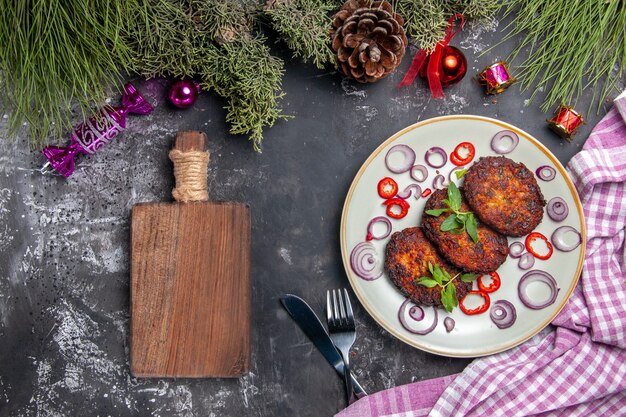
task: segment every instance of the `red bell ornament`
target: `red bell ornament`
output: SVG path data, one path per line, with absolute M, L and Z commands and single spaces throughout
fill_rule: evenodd
M 467 62 L 465 56 L 458 48 L 448 45 L 443 48 L 441 56 L 441 64 L 440 71 L 438 71 L 438 76 L 442 86 L 445 87 L 456 83 L 462 80 L 467 71 Z M 426 73 L 420 76 L 426 77 Z
M 442 88 L 458 82 L 465 76 L 467 69 L 467 62 L 463 53 L 458 49 L 449 45 L 449 43 L 455 35 L 464 25 L 464 17 L 460 14 L 456 14 L 448 20 L 448 26 L 445 31 L 444 39 L 437 43 L 433 51 L 428 51 L 424 49 L 419 50 L 414 57 L 407 73 L 399 85 L 401 87 L 411 84 L 417 75 L 427 79 L 431 92 L 432 97 L 440 99 L 445 97 Z M 460 20 L 459 27 L 454 31 L 455 21 Z

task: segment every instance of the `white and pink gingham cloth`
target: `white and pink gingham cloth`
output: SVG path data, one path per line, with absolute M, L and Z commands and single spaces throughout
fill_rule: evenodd
M 365 397 L 340 413 L 337 417 L 500 416 L 551 416 L 583 417 L 626 416 L 626 268 L 625 241 L 626 215 L 626 110 L 626 92 L 616 99 L 616 105 L 593 130 L 582 151 L 573 157 L 567 167 L 582 201 L 587 228 L 587 253 L 580 281 L 569 302 L 548 328 L 522 345 L 496 355 L 475 360 L 460 374 L 401 386 Z

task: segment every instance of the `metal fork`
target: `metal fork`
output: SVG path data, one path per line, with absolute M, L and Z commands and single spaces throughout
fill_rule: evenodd
M 340 352 L 344 362 L 344 377 L 348 404 L 351 404 L 358 399 L 354 391 L 350 374 L 349 356 L 350 350 L 356 339 L 356 334 L 354 316 L 347 290 L 344 287 L 343 291 L 337 290 L 327 291 L 327 320 L 329 333 L 330 337 L 334 344 Z

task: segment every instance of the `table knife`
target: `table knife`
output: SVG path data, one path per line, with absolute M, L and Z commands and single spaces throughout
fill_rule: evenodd
M 283 306 L 293 319 L 330 364 L 343 379 L 344 373 L 344 363 L 339 353 L 330 338 L 325 328 L 315 313 L 311 308 L 303 299 L 291 294 L 287 294 L 280 298 L 280 300 Z M 359 400 L 367 394 L 352 374 L 351 377 L 355 394 Z

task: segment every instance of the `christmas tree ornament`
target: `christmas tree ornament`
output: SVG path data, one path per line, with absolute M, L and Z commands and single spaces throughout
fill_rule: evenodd
M 462 28 L 465 21 L 463 15 L 456 14 L 449 19 L 447 28 L 443 39 L 436 46 L 434 50 L 430 53 L 425 49 L 419 50 L 415 56 L 407 73 L 401 82 L 400 86 L 406 86 L 411 84 L 417 75 L 428 80 L 429 87 L 433 98 L 444 98 L 443 88 L 458 82 L 463 78 L 467 70 L 467 62 L 463 53 L 458 49 L 448 45 L 452 39 Z M 454 31 L 454 24 L 457 19 L 461 20 L 458 28 Z
M 128 74 L 137 74 L 148 78 L 161 77 L 196 78 L 205 91 L 211 91 L 225 99 L 226 120 L 233 135 L 247 135 L 255 151 L 261 152 L 264 132 L 279 120 L 291 119 L 282 109 L 284 61 L 273 54 L 268 39 L 262 32 L 269 27 L 273 38 L 278 38 L 298 58 L 322 68 L 329 63 L 337 64 L 338 52 L 331 47 L 330 29 L 335 34 L 340 26 L 345 32 L 338 35 L 341 42 L 351 33 L 364 38 L 358 42 L 352 37 L 354 57 L 343 50 L 341 57 L 353 59 L 339 63 L 341 70 L 353 77 L 353 69 L 348 63 L 356 64 L 357 79 L 364 82 L 377 80 L 381 65 L 385 76 L 400 63 L 409 36 L 415 45 L 431 52 L 444 36 L 448 17 L 461 12 L 467 19 L 490 20 L 503 3 L 486 0 L 393 0 L 393 10 L 387 2 L 367 0 L 349 0 L 334 20 L 333 15 L 345 0 L 266 0 L 262 11 L 256 2 L 236 0 L 210 0 L 198 1 L 160 0 L 117 2 L 104 2 L 96 8 L 89 0 L 58 2 L 51 15 L 48 2 L 4 2 L 0 10 L 0 101 L 7 107 L 2 137 L 10 139 L 26 139 L 22 134 L 26 128 L 30 147 L 42 148 L 50 138 L 59 139 L 72 128 L 72 116 L 77 113 L 90 114 L 96 103 L 101 103 L 109 90 Z M 361 15 L 355 25 L 343 25 L 359 8 L 374 9 L 374 21 Z M 613 8 L 624 2 L 612 1 L 603 6 Z M 619 25 L 612 25 L 616 34 L 621 34 Z M 605 44 L 616 44 L 613 36 Z M 373 75 L 365 76 L 365 66 Z
M 479 82 L 485 86 L 487 94 L 499 94 L 505 90 L 516 81 L 510 74 L 508 70 L 508 64 L 504 61 L 499 61 L 487 67 L 479 73 Z
M 441 71 L 439 74 L 439 79 L 443 87 L 446 87 L 462 80 L 467 72 L 467 62 L 465 56 L 458 48 L 448 45 L 443 48 L 441 56 Z M 420 76 L 424 77 L 421 73 Z M 428 59 L 430 60 L 430 55 Z
M 346 76 L 362 83 L 369 83 L 377 81 L 387 76 L 398 67 L 405 53 L 408 41 L 403 28 L 404 19 L 399 15 L 393 12 L 393 8 L 388 1 L 348 0 L 333 17 L 330 35 L 332 40 L 332 49 L 336 52 L 340 71 Z
M 42 173 L 50 173 L 52 168 L 65 177 L 69 177 L 74 171 L 74 159 L 77 154 L 93 154 L 105 145 L 126 128 L 126 116 L 131 113 L 142 115 L 148 114 L 153 111 L 153 107 L 139 92 L 131 83 L 127 83 L 122 94 L 122 103 L 118 107 L 106 106 L 100 110 L 93 116 L 73 130 L 70 143 L 68 147 L 50 146 L 43 148 L 42 153 L 48 161 L 42 169 Z
M 188 108 L 194 105 L 200 92 L 200 85 L 196 82 L 192 80 L 180 80 L 175 82 L 169 87 L 168 96 L 170 103 L 175 106 L 182 109 Z
M 572 136 L 575 132 L 584 122 L 583 116 L 571 107 L 563 104 L 561 104 L 558 109 L 554 117 L 548 121 L 549 127 L 561 137 L 571 141 Z

